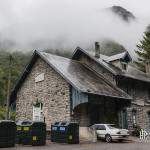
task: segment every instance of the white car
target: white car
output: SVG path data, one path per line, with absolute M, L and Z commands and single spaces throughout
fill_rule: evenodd
M 128 139 L 129 135 L 129 131 L 126 129 L 120 129 L 113 126 L 115 125 L 111 124 L 95 124 L 91 126 L 93 127 L 92 128 L 96 130 L 97 137 L 101 139 L 105 139 L 106 142 L 111 142 L 113 140 L 117 140 L 121 142 L 124 140 Z

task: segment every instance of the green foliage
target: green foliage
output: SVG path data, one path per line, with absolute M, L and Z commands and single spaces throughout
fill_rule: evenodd
M 4 120 L 5 118 L 6 109 L 5 108 L 0 106 L 0 120 Z
M 145 71 L 145 66 L 146 62 L 150 60 L 150 27 L 149 25 L 144 33 L 143 38 L 137 46 L 138 50 L 137 49 L 136 53 L 138 56 L 138 61 L 135 62 L 138 67 L 143 71 Z
M 0 120 L 4 120 L 5 118 L 6 113 L 6 109 L 7 108 L 0 106 Z M 15 120 L 16 113 L 14 112 L 10 112 L 10 118 L 11 120 Z
M 132 135 L 135 136 L 139 136 L 140 135 L 141 127 L 137 125 L 134 125 L 133 128 Z
M 17 112 L 10 112 L 10 119 L 15 121 L 16 113 Z
M 5 104 L 7 93 L 6 94 L 7 90 L 8 75 L 9 63 L 9 57 L 10 53 L 6 51 L 2 50 L 0 52 L 0 106 L 3 106 Z M 18 79 L 22 71 L 26 64 L 29 59 L 30 54 L 27 53 L 25 54 L 21 52 L 13 52 L 12 54 L 11 52 L 12 58 L 13 56 L 11 71 L 12 75 L 11 82 L 11 90 L 14 86 L 14 85 Z

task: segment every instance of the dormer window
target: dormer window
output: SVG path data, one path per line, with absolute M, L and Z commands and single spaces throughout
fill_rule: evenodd
M 121 62 L 122 68 L 123 70 L 127 70 L 127 63 L 125 62 Z

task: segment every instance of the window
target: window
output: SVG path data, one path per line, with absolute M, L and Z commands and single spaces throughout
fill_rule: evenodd
M 96 128 L 96 130 L 106 130 L 105 126 L 103 125 L 98 125 Z
M 122 67 L 123 70 L 127 70 L 127 63 L 123 62 L 121 63 Z
M 148 97 L 147 101 L 150 102 L 150 88 L 148 88 Z
M 117 128 L 113 126 L 115 125 L 107 125 L 109 129 L 115 129 Z
M 137 114 L 136 110 L 132 110 L 132 115 L 133 125 L 136 126 L 137 124 Z
M 150 129 L 150 111 L 146 114 L 148 114 L 148 126 Z

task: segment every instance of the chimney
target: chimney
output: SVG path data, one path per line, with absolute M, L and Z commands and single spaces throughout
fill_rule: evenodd
M 150 76 L 150 60 L 148 61 L 147 61 L 145 66 L 146 72 L 146 74 Z
M 100 58 L 100 47 L 99 42 L 95 42 L 95 56 L 96 58 Z

